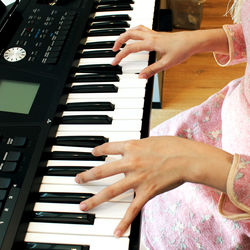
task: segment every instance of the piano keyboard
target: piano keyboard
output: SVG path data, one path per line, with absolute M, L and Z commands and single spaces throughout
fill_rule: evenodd
M 36 179 L 41 181 L 38 188 L 31 192 L 22 220 L 25 230 L 21 229 L 17 231 L 25 236 L 23 242 L 17 241 L 15 247 L 22 247 L 18 249 L 47 249 L 118 250 L 139 250 L 139 233 L 138 226 L 132 225 L 121 238 L 117 239 L 113 235 L 115 228 L 123 217 L 134 196 L 134 191 L 130 190 L 87 212 L 80 211 L 79 202 L 99 192 L 105 187 L 122 179 L 124 174 L 113 176 L 79 185 L 73 180 L 76 173 L 119 159 L 121 156 L 93 157 L 91 151 L 95 146 L 107 142 L 135 139 L 139 139 L 147 135 L 148 126 L 145 122 L 145 101 L 149 85 L 148 81 L 137 77 L 141 70 L 148 65 L 150 56 L 148 51 L 131 54 L 117 66 L 110 66 L 116 54 L 112 52 L 112 47 L 119 34 L 130 28 L 141 24 L 150 28 L 153 27 L 155 0 L 146 1 L 140 0 L 99 0 L 95 7 L 94 14 L 90 17 L 89 28 L 82 38 L 72 66 L 71 74 L 65 88 L 62 101 L 58 106 L 58 111 L 53 121 L 52 132 L 48 140 L 42 156 L 42 166 L 38 168 Z

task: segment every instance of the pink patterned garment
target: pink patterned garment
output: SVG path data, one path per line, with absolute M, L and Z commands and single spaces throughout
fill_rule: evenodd
M 188 110 L 161 124 L 152 131 L 152 136 L 169 135 L 175 135 L 212 145 L 234 154 L 234 158 L 227 182 L 227 194 L 220 194 L 214 189 L 201 185 L 186 183 L 175 189 L 157 196 L 148 202 L 144 207 L 142 213 L 142 237 L 146 246 L 150 249 L 158 250 L 175 249 L 205 249 L 209 250 L 222 249 L 250 249 L 250 0 L 245 0 L 241 15 L 242 24 L 227 25 L 223 27 L 227 35 L 230 49 L 230 56 L 216 54 L 215 58 L 219 65 L 224 66 L 243 62 L 247 62 L 245 74 L 241 79 L 234 80 L 219 92 L 200 105 Z

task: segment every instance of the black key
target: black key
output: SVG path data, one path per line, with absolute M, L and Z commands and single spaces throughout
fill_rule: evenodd
M 27 243 L 23 243 L 21 247 L 21 244 L 17 245 L 17 249 L 28 250 L 33 250 L 31 249 L 40 250 L 88 250 L 90 249 L 88 245 L 77 245 L 59 244 L 42 243 L 30 242 L 25 242 Z
M 114 111 L 115 105 L 109 102 L 81 102 L 77 103 L 70 103 L 63 105 L 59 105 L 58 110 L 59 112 L 66 111 Z
M 112 29 L 95 29 L 88 32 L 87 36 L 114 36 L 119 35 L 125 32 L 126 30 L 127 29 L 119 28 L 116 28 Z
M 60 203 L 67 203 L 78 204 L 82 201 L 90 198 L 95 195 L 94 194 L 86 193 L 38 193 L 38 197 L 36 197 L 36 201 L 39 202 L 43 202 Z
M 109 141 L 108 140 L 108 139 L 103 136 L 58 136 L 55 138 L 53 138 L 53 144 L 58 145 L 65 146 L 84 147 L 95 147 L 102 144 Z
M 9 146 L 10 145 L 17 147 L 21 147 L 25 146 L 25 145 L 27 141 L 27 137 L 15 137 L 13 138 L 6 138 L 6 142 Z
M 106 115 L 71 115 L 69 116 L 59 117 L 55 117 L 53 121 L 57 124 L 112 124 L 112 118 Z
M 59 176 L 75 176 L 79 173 L 86 171 L 92 168 L 93 167 L 69 167 L 65 166 L 67 167 L 44 167 L 39 169 L 39 171 L 40 175 Z
M 94 214 L 82 213 L 69 213 L 51 212 L 35 212 L 31 213 L 31 220 L 35 222 L 40 222 L 57 223 L 61 223 L 80 224 L 85 224 L 92 225 L 94 224 L 95 216 Z
M 4 160 L 7 161 L 15 161 L 15 162 L 20 160 L 21 156 L 21 152 L 15 151 L 9 151 L 8 153 L 7 151 L 7 155 Z
M 81 73 L 103 73 L 118 74 L 122 74 L 122 67 L 118 65 L 114 66 L 110 64 L 95 64 L 91 65 L 81 65 L 73 69 L 74 72 Z
M 97 22 L 104 21 L 119 20 L 130 21 L 131 19 L 129 15 L 125 14 L 116 14 L 112 15 L 109 15 L 97 16 L 93 18 L 94 23 L 95 21 Z
M 87 51 L 82 53 L 82 58 L 102 58 L 111 57 L 115 57 L 118 52 L 119 54 L 119 51 L 115 52 L 112 50 L 93 50 L 91 51 Z
M 17 166 L 17 162 L 9 162 L 7 161 L 3 163 L 3 166 L 2 171 L 5 172 L 13 172 L 15 171 Z
M 82 75 L 77 75 L 72 79 L 70 80 L 73 82 L 119 82 L 119 76 L 114 74 L 86 74 Z
M 96 12 L 109 11 L 120 11 L 129 10 L 133 10 L 133 7 L 129 4 L 122 4 L 110 5 L 106 4 L 108 5 L 98 5 L 96 9 Z
M 118 87 L 113 84 L 91 84 L 89 85 L 77 85 L 70 88 L 66 88 L 64 89 L 68 92 L 66 93 L 117 93 L 118 91 Z
M 107 156 L 97 156 L 99 157 L 94 156 L 90 153 L 84 152 L 78 152 L 60 151 L 54 151 L 52 152 L 45 152 L 44 155 L 45 158 L 51 160 L 77 160 L 94 161 L 104 161 L 106 157 Z
M 134 1 L 132 0 L 102 0 L 98 3 L 100 4 L 104 4 L 102 5 L 107 4 L 118 4 L 122 3 L 125 4 L 123 3 L 130 4 L 134 4 Z
M 3 201 L 7 196 L 7 190 L 0 190 L 0 201 Z
M 127 28 L 131 26 L 125 21 L 115 20 L 113 21 L 106 21 L 98 22 L 94 22 L 90 25 L 90 29 L 94 29 L 111 28 Z
M 11 182 L 11 178 L 4 177 L 0 177 L 0 189 L 8 189 L 10 186 Z

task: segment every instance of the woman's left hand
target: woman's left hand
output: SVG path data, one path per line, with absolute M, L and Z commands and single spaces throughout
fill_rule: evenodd
M 130 189 L 134 189 L 136 195 L 133 201 L 130 205 L 124 217 L 115 230 L 115 236 L 120 237 L 127 229 L 146 202 L 157 195 L 175 188 L 187 181 L 192 182 L 205 184 L 213 187 L 225 192 L 228 173 L 232 162 L 232 156 L 227 152 L 205 144 L 172 136 L 163 136 L 159 137 L 150 137 L 145 139 L 119 142 L 106 143 L 95 148 L 92 153 L 96 156 L 107 155 L 122 155 L 122 159 L 99 166 L 78 174 L 75 179 L 78 184 L 99 179 L 121 173 L 125 173 L 125 178 L 107 187 L 92 197 L 80 203 L 81 210 L 86 211 L 95 207 Z

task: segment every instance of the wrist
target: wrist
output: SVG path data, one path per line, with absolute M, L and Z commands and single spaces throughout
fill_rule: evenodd
M 221 28 L 222 29 L 217 29 L 201 30 L 193 31 L 194 33 L 189 35 L 193 37 L 190 39 L 196 39 L 197 43 L 195 49 L 195 53 L 209 52 L 213 52 L 221 54 L 228 54 L 229 52 L 228 41 L 227 36 L 224 30 Z
M 190 164 L 187 172 L 184 177 L 186 181 L 201 184 L 212 187 L 222 192 L 226 193 L 227 180 L 229 173 L 233 160 L 233 155 L 230 154 L 222 150 L 215 148 L 211 147 L 206 149 L 207 150 L 204 154 L 199 156 L 194 160 L 190 160 Z

